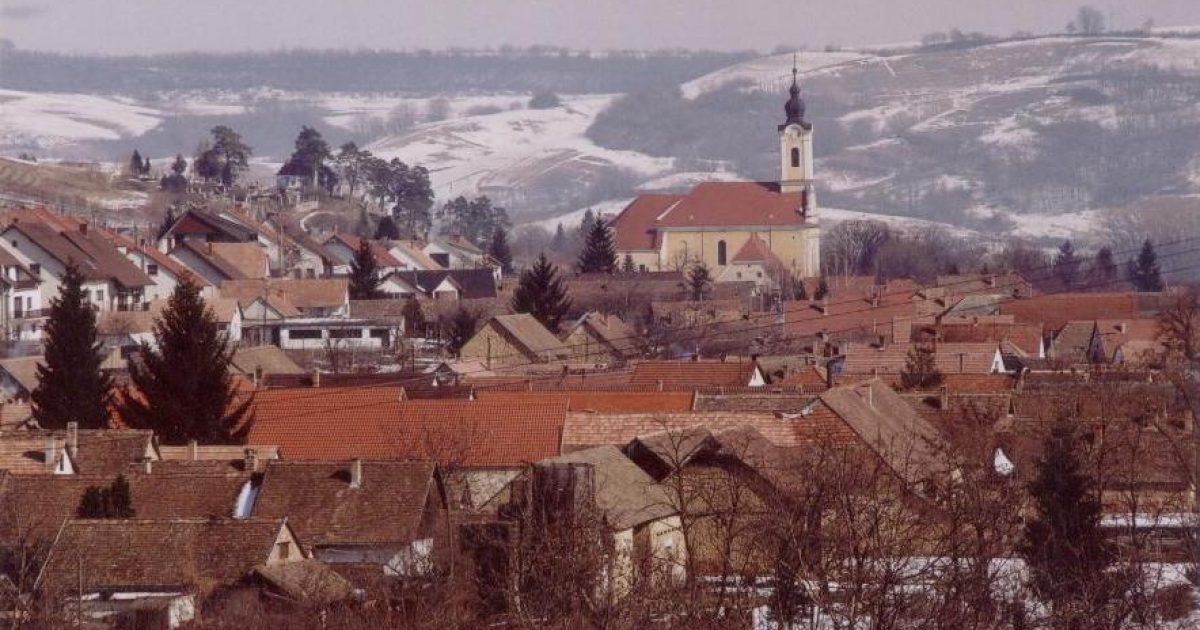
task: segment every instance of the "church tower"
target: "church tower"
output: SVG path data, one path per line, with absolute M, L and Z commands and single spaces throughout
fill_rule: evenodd
M 779 183 L 781 193 L 802 193 L 802 205 L 801 212 L 807 217 L 815 217 L 816 208 L 813 185 L 812 125 L 804 120 L 805 104 L 800 95 L 797 74 L 797 68 L 793 65 L 793 82 L 790 88 L 790 97 L 785 105 L 786 121 L 779 126 L 781 167 Z

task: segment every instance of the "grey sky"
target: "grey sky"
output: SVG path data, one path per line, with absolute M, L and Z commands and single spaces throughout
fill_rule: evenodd
M 194 50 L 256 50 L 294 47 L 403 49 L 542 44 L 590 49 L 623 48 L 648 49 L 670 47 L 767 50 L 778 44 L 820 47 L 830 43 L 857 45 L 913 41 L 926 32 L 954 27 L 1005 35 L 1017 30 L 1043 31 L 1061 28 L 1085 0 L 204 0 L 0 0 L 0 34 L 22 48 L 76 52 L 149 53 Z M 1152 16 L 1159 25 L 1200 25 L 1200 0 L 1090 0 L 1120 28 L 1136 27 Z

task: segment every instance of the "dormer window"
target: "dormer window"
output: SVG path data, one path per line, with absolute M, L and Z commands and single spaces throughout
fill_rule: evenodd
M 152 276 L 157 276 L 159 268 L 157 264 L 148 264 L 146 270 L 147 275 Z

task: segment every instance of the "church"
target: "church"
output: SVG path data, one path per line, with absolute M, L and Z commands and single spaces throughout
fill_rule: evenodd
M 819 274 L 819 229 L 813 177 L 812 125 L 805 120 L 805 106 L 793 67 L 793 80 L 785 107 L 786 119 L 778 128 L 780 173 L 778 182 L 702 182 L 683 194 L 640 194 L 610 222 L 620 262 L 629 257 L 639 271 L 682 271 L 701 261 L 718 281 L 752 280 L 764 285 L 772 268 L 783 268 L 796 277 L 812 277 Z

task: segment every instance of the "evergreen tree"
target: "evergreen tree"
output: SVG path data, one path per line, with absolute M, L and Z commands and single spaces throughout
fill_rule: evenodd
M 1090 271 L 1091 281 L 1095 290 L 1102 290 L 1111 289 L 1111 284 L 1118 279 L 1119 271 L 1111 249 L 1106 246 L 1099 249 L 1092 263 Z
M 512 256 L 510 247 L 508 241 L 507 233 L 503 227 L 497 226 L 491 237 L 488 248 L 488 252 L 489 256 L 501 265 L 502 271 L 507 274 L 512 272 Z
M 585 234 L 586 239 L 578 260 L 577 267 L 580 273 L 612 273 L 616 270 L 617 262 L 615 245 L 611 231 L 603 221 L 596 220 L 591 223 L 590 231 Z
M 907 354 L 905 366 L 900 375 L 902 387 L 906 389 L 924 389 L 940 385 L 943 380 L 943 376 L 936 366 L 934 351 L 928 348 L 917 346 L 913 346 Z
M 1042 455 L 1037 462 L 1035 475 L 1028 488 L 1036 511 L 1027 523 L 1019 550 L 1028 567 L 1030 584 L 1037 595 L 1052 605 L 1056 617 L 1063 617 L 1086 599 L 1094 603 L 1106 570 L 1113 560 L 1113 551 L 1100 527 L 1101 506 L 1096 489 L 1079 456 L 1080 446 L 1070 419 L 1061 416 L 1053 425 L 1044 443 Z M 1085 627 L 1081 625 L 1069 624 L 1064 627 Z
M 143 171 L 143 165 L 141 156 L 139 151 L 135 149 L 131 157 L 129 166 L 128 168 L 130 175 L 137 176 L 141 175 Z
M 1061 244 L 1058 252 L 1053 261 L 1053 265 L 1055 273 L 1064 288 L 1069 290 L 1074 287 L 1078 279 L 1079 269 L 1081 263 L 1080 259 L 1076 254 L 1073 245 L 1069 239 Z
M 252 149 L 244 143 L 239 133 L 224 125 L 218 125 L 211 129 L 212 142 L 198 158 L 205 164 L 205 168 L 213 174 L 209 178 L 219 178 L 222 184 L 226 186 L 232 186 L 242 172 L 248 168 L 248 162 Z
M 462 347 L 473 337 L 477 329 L 480 318 L 480 314 L 460 306 L 448 323 L 446 331 L 446 350 L 452 355 L 457 356 Z
M 562 320 L 571 306 L 571 301 L 567 295 L 567 291 L 557 268 L 547 258 L 543 252 L 530 268 L 523 271 L 513 297 L 511 307 L 515 313 L 530 313 L 551 332 L 556 333 Z
M 556 230 L 551 242 L 550 247 L 551 251 L 558 253 L 565 253 L 568 248 L 567 237 L 563 226 L 560 222 L 556 228 Z
M 818 284 L 814 296 L 814 300 L 825 300 L 830 294 L 830 290 L 826 279 L 823 275 L 818 278 Z
M 799 301 L 802 300 L 808 300 L 809 298 L 804 280 L 801 278 L 796 278 L 795 295 L 795 299 Z
M 377 240 L 398 240 L 400 237 L 400 232 L 394 220 L 391 216 L 385 216 L 380 219 L 375 229 L 374 238 Z
M 160 182 L 160 187 L 171 192 L 180 193 L 185 191 L 188 182 L 185 176 L 187 168 L 187 162 L 181 154 L 177 155 L 171 166 L 171 173 L 163 176 Z
M 166 308 L 154 324 L 156 347 L 142 345 L 139 359 L 129 361 L 129 373 L 132 389 L 122 400 L 119 411 L 125 423 L 132 428 L 153 430 L 163 444 L 183 445 L 194 439 L 202 444 L 225 444 L 241 442 L 248 428 L 247 415 L 251 398 L 240 399 L 228 369 L 232 351 L 213 314 L 204 303 L 197 285 L 185 278 L 174 290 Z
M 410 295 L 407 299 L 402 309 L 401 314 L 404 319 L 405 329 L 410 337 L 423 336 L 425 332 L 426 324 L 426 319 L 421 306 L 416 297 Z
M 349 285 L 349 292 L 351 299 L 362 300 L 374 299 L 377 295 L 379 286 L 382 281 L 379 275 L 377 264 L 370 241 L 366 239 L 360 239 L 359 245 L 350 264 Z
M 1144 292 L 1158 292 L 1163 290 L 1164 286 L 1161 276 L 1161 271 L 1157 260 L 1157 256 L 1151 240 L 1146 239 L 1138 257 L 1129 263 L 1129 276 L 1137 291 Z
M 632 274 L 637 272 L 637 268 L 635 264 L 631 254 L 627 253 L 624 257 L 622 264 L 622 272 L 626 274 Z
M 314 176 L 320 178 L 320 171 L 324 166 L 324 162 L 333 156 L 327 143 L 316 129 L 307 126 L 303 126 L 294 143 L 294 151 L 280 169 L 279 174 L 303 177 L 307 178 L 310 184 L 316 184 Z
M 688 272 L 686 278 L 686 285 L 694 301 L 702 301 L 708 290 L 712 280 L 710 271 L 702 261 L 698 261 Z
M 171 166 L 171 170 L 173 174 L 183 177 L 186 172 L 188 164 L 185 158 L 180 154 L 177 155 Z
M 76 512 L 78 518 L 93 519 L 126 519 L 135 517 L 136 513 L 132 505 L 132 498 L 129 484 L 123 475 L 119 475 L 109 487 L 91 486 L 86 488 Z
M 38 385 L 31 395 L 36 419 L 42 428 L 57 429 L 65 427 L 68 422 L 77 422 L 80 428 L 98 429 L 107 427 L 112 384 L 110 378 L 101 371 L 101 345 L 97 338 L 96 315 L 82 288 L 83 278 L 75 264 L 68 264 L 62 280 L 58 296 L 51 301 L 49 316 L 45 329 L 46 338 L 43 363 L 37 367 Z
M 443 205 L 436 215 L 441 222 L 441 234 L 459 235 L 477 245 L 483 245 L 487 239 L 494 235 L 497 229 L 510 227 L 511 223 L 504 208 L 493 205 L 488 197 L 482 196 L 469 200 L 461 195 Z

